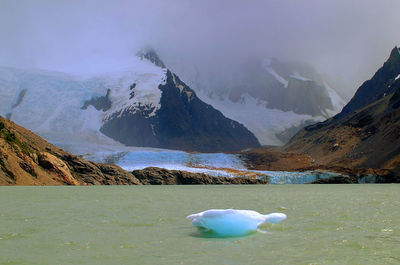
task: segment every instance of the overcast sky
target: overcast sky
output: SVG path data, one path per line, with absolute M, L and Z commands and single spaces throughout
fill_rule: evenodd
M 188 65 L 200 62 L 213 68 L 220 68 L 227 64 L 239 63 L 250 56 L 276 57 L 288 60 L 301 60 L 316 66 L 319 72 L 328 74 L 346 82 L 350 89 L 354 89 L 373 74 L 388 56 L 393 47 L 400 44 L 400 0 L 394 0 L 231 0 L 138 0 L 134 1 L 116 0 L 111 1 L 97 0 L 0 0 L 0 65 L 29 68 L 40 68 L 64 71 L 84 71 L 89 68 L 93 69 L 110 68 L 114 64 L 132 58 L 138 49 L 146 44 L 154 47 L 165 61 L 173 66 L 177 59 Z

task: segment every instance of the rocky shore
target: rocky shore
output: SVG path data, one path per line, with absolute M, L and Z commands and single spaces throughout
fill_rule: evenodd
M 268 184 L 268 180 L 263 180 L 254 178 L 246 177 L 235 177 L 231 178 L 225 177 L 216 177 L 201 173 L 193 173 L 184 171 L 172 170 L 167 170 L 162 168 L 150 167 L 142 170 L 136 170 L 132 172 L 133 176 L 140 181 L 143 185 L 185 185 L 208 184 Z
M 329 165 L 319 164 L 309 155 L 285 151 L 280 147 L 265 147 L 255 149 L 247 150 L 239 153 L 247 168 L 253 170 L 289 171 L 297 171 L 301 172 L 310 171 L 327 171 L 337 173 L 337 176 L 315 180 L 311 184 L 346 184 L 369 183 L 400 183 L 400 175 L 394 171 L 389 169 L 363 168 L 347 168 L 345 163 L 333 166 Z

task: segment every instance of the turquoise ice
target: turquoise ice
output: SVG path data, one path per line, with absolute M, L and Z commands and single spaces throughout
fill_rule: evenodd
M 258 226 L 264 223 L 278 223 L 288 217 L 282 213 L 273 213 L 264 215 L 252 210 L 219 209 L 212 209 L 187 216 L 187 219 L 192 220 L 192 224 L 197 227 L 199 227 L 223 237 L 237 236 L 241 236 L 258 230 Z

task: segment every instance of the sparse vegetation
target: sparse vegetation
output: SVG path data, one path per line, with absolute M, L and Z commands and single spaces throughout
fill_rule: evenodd
M 7 142 L 12 143 L 16 141 L 17 140 L 15 134 L 7 130 L 5 134 L 4 138 Z
M 17 138 L 15 134 L 5 127 L 2 127 L 4 128 L 0 129 L 0 137 L 2 138 L 13 147 L 17 146 L 20 148 L 21 152 L 27 155 L 33 153 L 33 150 L 26 144 L 22 142 Z M 1 124 L 4 126 L 4 123 L 0 122 L 0 128 L 1 128 Z

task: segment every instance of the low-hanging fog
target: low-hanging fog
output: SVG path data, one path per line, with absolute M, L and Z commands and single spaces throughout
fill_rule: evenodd
M 102 71 L 112 69 L 114 65 L 130 60 L 137 50 L 144 46 L 150 46 L 157 50 L 160 56 L 171 69 L 178 65 L 195 66 L 201 71 L 218 71 L 224 74 L 229 74 L 230 65 L 237 65 L 251 57 L 275 57 L 287 60 L 299 60 L 311 64 L 321 73 L 333 78 L 349 96 L 358 86 L 372 75 L 385 60 L 394 46 L 400 44 L 400 1 L 396 0 L 260 0 L 245 1 L 241 0 L 195 1 L 173 0 L 141 0 L 127 1 L 83 0 L 79 1 L 59 0 L 0 0 L 0 65 L 27 68 L 39 68 L 70 72 Z

